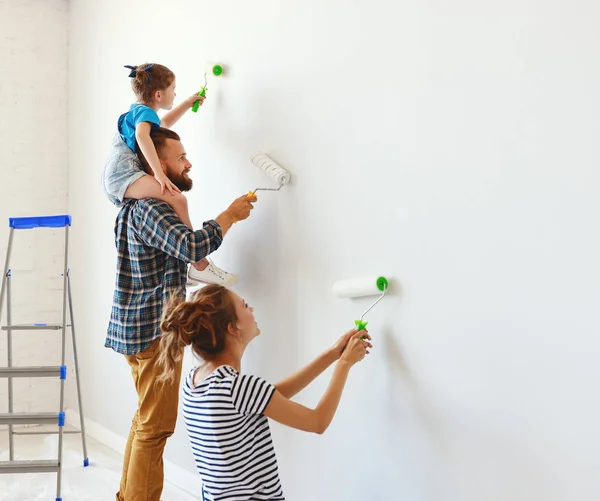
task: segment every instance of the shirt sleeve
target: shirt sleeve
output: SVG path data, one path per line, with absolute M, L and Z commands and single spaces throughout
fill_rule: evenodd
M 147 106 L 139 106 L 136 110 L 133 117 L 134 127 L 135 129 L 138 123 L 143 122 L 149 122 L 158 126 L 160 126 L 161 122 L 159 117 L 155 111 L 151 108 Z
M 173 257 L 189 263 L 193 263 L 201 260 L 219 248 L 222 242 L 222 227 L 214 220 L 210 220 L 204 223 L 202 228 L 195 231 L 190 230 L 177 216 L 171 206 L 165 202 L 152 199 L 144 199 L 133 202 L 137 205 L 132 212 L 133 221 L 139 237 L 146 245 L 160 250 Z
M 263 414 L 271 399 L 276 390 L 275 387 L 260 377 L 251 375 L 240 375 L 234 379 L 232 386 L 232 402 L 237 411 L 245 415 L 252 415 Z

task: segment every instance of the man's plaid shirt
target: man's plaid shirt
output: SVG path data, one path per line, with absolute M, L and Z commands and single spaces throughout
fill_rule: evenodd
M 122 354 L 133 355 L 142 351 L 161 335 L 159 327 L 163 306 L 171 294 L 184 294 L 187 277 L 187 263 L 197 262 L 216 250 L 222 244 L 222 229 L 215 220 L 205 222 L 202 229 L 193 232 L 179 220 L 171 206 L 164 202 L 154 199 L 143 199 L 129 202 L 121 208 L 115 223 L 115 238 L 118 255 L 116 281 L 111 315 L 105 345 Z

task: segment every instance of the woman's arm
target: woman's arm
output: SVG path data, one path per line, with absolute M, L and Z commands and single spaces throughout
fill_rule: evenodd
M 285 397 L 289 399 L 301 391 L 313 381 L 333 363 L 339 359 L 348 342 L 357 331 L 353 329 L 344 334 L 332 347 L 324 352 L 304 368 L 289 376 L 280 382 L 274 385 L 279 392 Z
M 366 356 L 368 348 L 372 346 L 369 342 L 370 337 L 366 331 L 351 331 L 352 334 L 345 344 L 342 355 L 335 367 L 329 384 L 326 390 L 315 409 L 310 409 L 286 398 L 278 389 L 273 395 L 264 412 L 266 416 L 282 424 L 301 430 L 320 434 L 324 433 L 329 426 L 338 407 L 345 384 L 351 367 Z M 336 345 L 346 338 L 345 334 Z M 360 340 L 361 336 L 365 336 L 365 340 Z M 294 385 L 290 385 L 287 389 L 291 389 Z
M 329 367 L 333 363 L 340 357 L 334 352 L 332 348 L 324 352 L 303 368 L 273 386 L 285 397 L 290 399 L 305 388 Z
M 282 424 L 304 431 L 320 434 L 324 433 L 330 424 L 338 407 L 351 365 L 351 363 L 341 361 L 336 364 L 329 386 L 315 409 L 310 409 L 283 396 L 280 391 L 276 391 L 266 408 L 264 414 L 268 417 Z

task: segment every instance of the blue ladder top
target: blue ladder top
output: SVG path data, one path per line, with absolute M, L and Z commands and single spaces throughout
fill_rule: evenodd
M 64 227 L 68 225 L 71 226 L 71 215 L 56 215 L 54 216 L 41 216 L 23 217 L 9 218 L 9 227 L 16 229 L 29 229 L 41 227 L 56 228 Z

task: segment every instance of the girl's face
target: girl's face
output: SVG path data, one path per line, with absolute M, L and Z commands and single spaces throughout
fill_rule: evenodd
M 229 291 L 233 298 L 236 314 L 238 319 L 236 328 L 244 344 L 248 344 L 249 342 L 260 334 L 260 330 L 254 317 L 253 308 L 248 305 L 245 300 L 238 295 L 234 291 Z
M 155 96 L 156 101 L 158 104 L 160 109 L 167 110 L 172 109 L 175 97 L 176 97 L 175 89 L 176 85 L 176 79 L 174 78 L 170 86 L 163 90 L 156 91 Z

